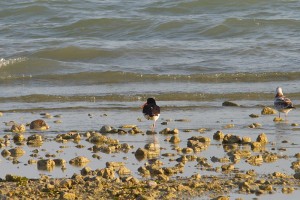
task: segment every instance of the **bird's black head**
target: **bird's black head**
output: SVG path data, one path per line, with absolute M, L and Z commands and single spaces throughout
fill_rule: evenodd
M 147 104 L 152 104 L 156 105 L 156 102 L 154 98 L 148 98 L 147 100 Z

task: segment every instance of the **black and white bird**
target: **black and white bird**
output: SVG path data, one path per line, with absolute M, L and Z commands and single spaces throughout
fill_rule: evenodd
M 293 105 L 292 101 L 288 98 L 287 98 L 283 95 L 282 88 L 277 86 L 275 94 L 276 93 L 275 97 L 274 104 L 275 109 L 279 112 L 279 119 L 280 117 L 280 112 L 285 113 L 285 117 L 287 116 L 288 112 L 295 108 Z
M 144 117 L 148 120 L 153 120 L 152 131 L 153 132 L 154 132 L 155 126 L 155 124 L 160 115 L 160 108 L 157 104 L 156 106 L 156 102 L 154 98 L 148 98 L 146 103 L 142 106 L 143 110 Z

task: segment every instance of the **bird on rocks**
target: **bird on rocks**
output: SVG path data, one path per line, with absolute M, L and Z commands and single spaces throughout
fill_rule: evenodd
M 144 117 L 148 120 L 153 120 L 152 131 L 153 132 L 154 132 L 155 126 L 155 124 L 160 115 L 160 108 L 157 104 L 156 106 L 156 102 L 154 98 L 148 98 L 146 103 L 142 106 L 143 110 L 142 111 L 144 115 Z
M 293 105 L 292 101 L 288 98 L 283 95 L 282 88 L 277 86 L 275 94 L 274 105 L 275 109 L 279 112 L 279 119 L 280 117 L 280 112 L 285 113 L 285 117 L 287 117 L 288 112 L 295 108 Z

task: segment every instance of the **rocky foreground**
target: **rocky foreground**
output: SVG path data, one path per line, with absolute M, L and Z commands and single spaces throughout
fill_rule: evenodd
M 88 158 L 81 156 L 76 157 L 67 162 L 71 165 L 82 166 L 80 173 L 75 174 L 71 177 L 56 179 L 43 175 L 38 179 L 30 179 L 24 176 L 18 176 L 7 174 L 4 179 L 0 179 L 0 199 L 133 199 L 188 199 L 200 197 L 206 197 L 212 199 L 227 200 L 232 193 L 240 194 L 271 195 L 275 193 L 291 193 L 300 188 L 300 153 L 294 155 L 296 161 L 287 164 L 294 170 L 294 174 L 286 174 L 282 172 L 271 172 L 267 174 L 259 174 L 254 170 L 245 171 L 235 168 L 235 164 L 242 160 L 253 166 L 258 166 L 264 163 L 275 162 L 280 159 L 286 159 L 285 155 L 279 155 L 266 150 L 266 146 L 269 142 L 266 133 L 259 134 L 254 142 L 250 137 L 242 137 L 231 134 L 225 134 L 221 131 L 215 132 L 212 137 L 192 136 L 188 140 L 185 148 L 176 147 L 172 153 L 161 153 L 162 148 L 156 143 L 150 143 L 141 148 L 136 149 L 126 143 L 121 143 L 117 140 L 110 138 L 108 134 L 143 134 L 136 125 L 126 125 L 117 129 L 104 125 L 99 132 L 94 131 L 82 133 L 72 132 L 57 135 L 51 142 L 66 143 L 70 141 L 77 141 L 84 140 L 94 145 L 89 149 L 93 155 L 93 158 L 97 159 L 97 152 L 112 153 L 134 151 L 135 158 L 139 160 L 147 160 L 146 164 L 138 168 L 136 173 L 127 168 L 125 162 L 106 162 L 106 167 L 101 169 L 91 169 L 85 165 L 90 162 Z M 45 140 L 51 140 L 39 134 L 31 134 L 26 138 L 23 133 L 27 131 L 25 125 L 13 124 L 10 130 L 11 134 L 7 134 L 0 140 L 0 144 L 3 149 L 1 155 L 8 160 L 17 164 L 18 158 L 26 153 L 21 146 L 26 145 L 37 147 L 41 146 Z M 55 167 L 65 168 L 67 161 L 61 158 L 57 159 L 50 155 L 45 158 L 38 157 L 38 148 L 31 153 L 28 164 L 37 165 L 38 169 L 51 171 Z M 209 159 L 195 154 L 209 148 L 211 139 L 218 141 L 222 145 L 228 156 L 220 158 L 216 155 Z M 178 175 L 186 170 L 185 165 L 191 161 L 197 162 L 196 168 L 203 170 L 215 172 L 216 175 L 207 175 L 195 174 L 190 177 L 182 177 Z M 167 136 L 166 141 L 176 144 L 181 142 L 179 130 L 166 128 L 158 133 Z M 30 128 L 46 129 L 50 128 L 41 119 L 30 124 Z M 169 157 L 176 164 L 171 167 L 165 167 L 159 156 Z M 255 128 L 261 125 L 253 122 L 248 128 Z M 220 167 L 213 167 L 211 162 L 220 163 Z M 16 144 L 15 148 L 8 148 L 10 143 Z M 153 134 L 151 131 L 145 134 Z M 83 148 L 79 144 L 78 148 Z M 227 126 L 235 126 L 230 124 Z

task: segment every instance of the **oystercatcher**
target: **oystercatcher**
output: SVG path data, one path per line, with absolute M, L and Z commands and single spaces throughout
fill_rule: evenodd
M 154 98 L 148 98 L 146 103 L 142 106 L 143 110 L 144 117 L 148 120 L 153 120 L 152 131 L 153 133 L 155 128 L 155 123 L 158 118 L 159 118 L 160 114 L 160 108 L 157 104 L 156 106 L 156 102 Z
M 288 112 L 295 108 L 293 105 L 292 101 L 288 98 L 286 98 L 283 94 L 282 89 L 281 87 L 277 87 L 276 90 L 276 94 L 274 102 L 274 105 L 275 109 L 279 112 L 279 119 L 280 117 L 280 112 L 285 113 L 285 119 L 288 113 Z

